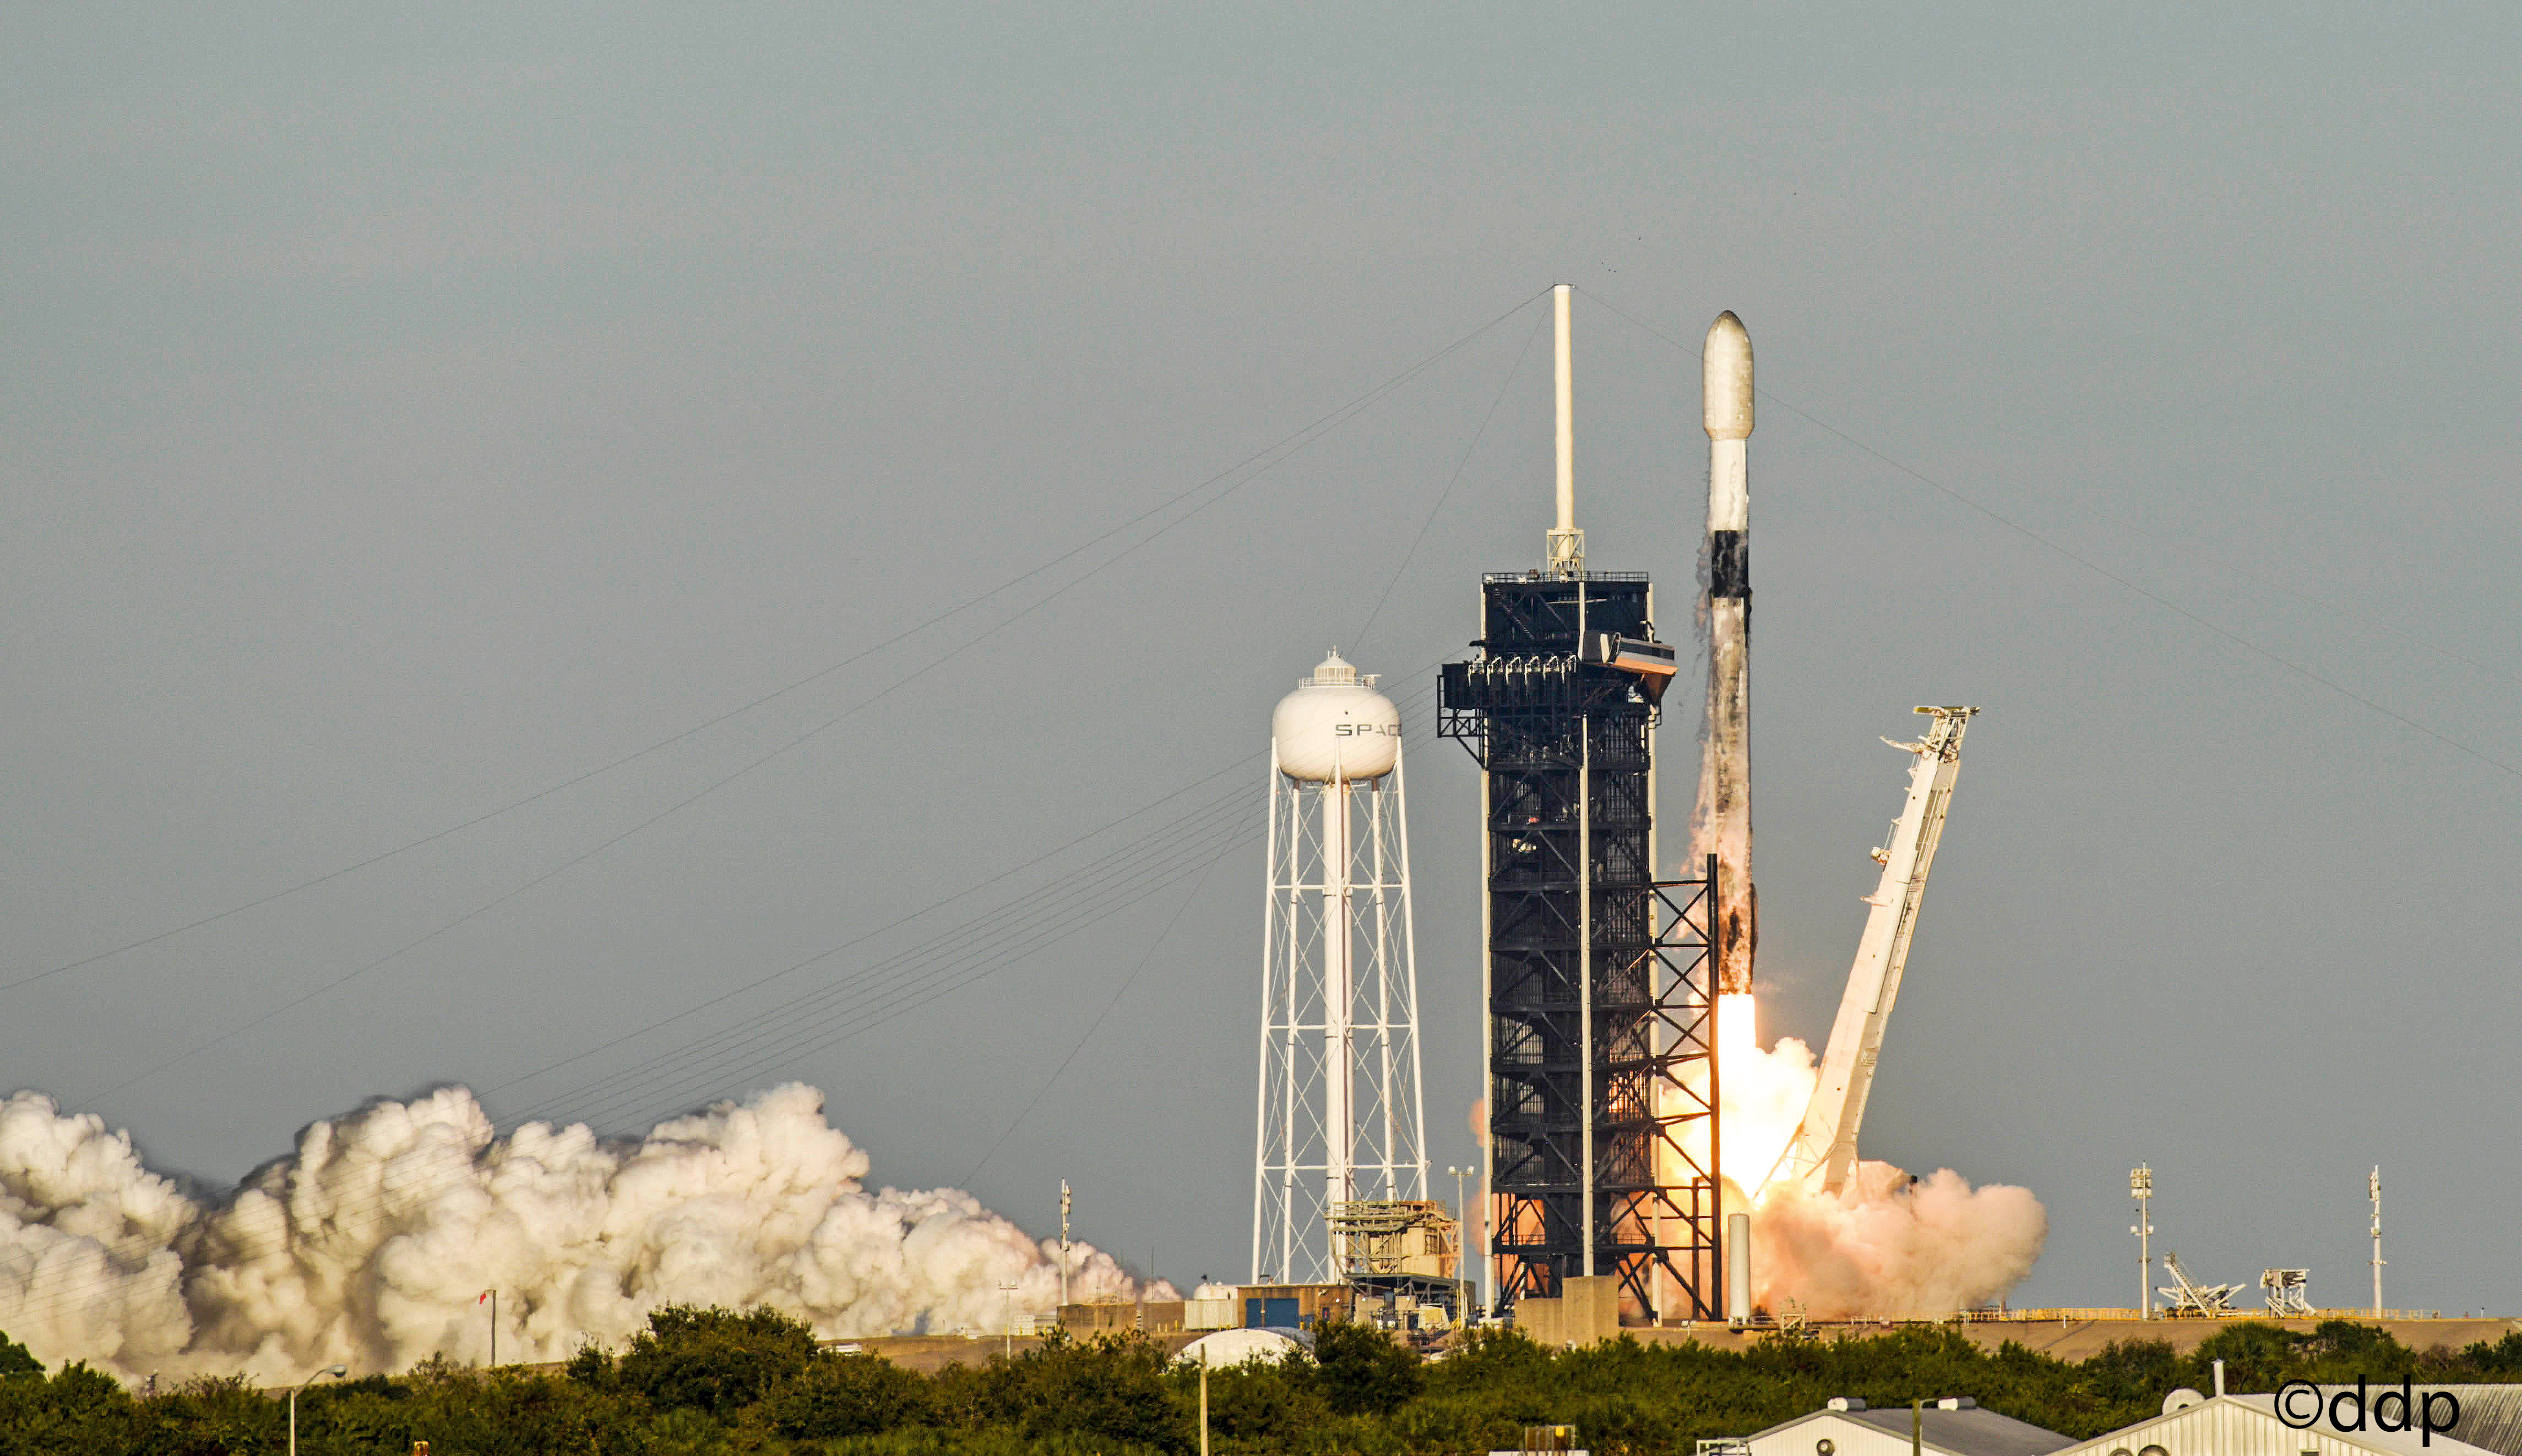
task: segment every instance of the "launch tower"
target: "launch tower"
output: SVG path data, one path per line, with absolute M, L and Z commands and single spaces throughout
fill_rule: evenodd
M 1484 1246 L 1495 1305 L 1558 1296 L 1568 1277 L 1615 1276 L 1624 1317 L 1722 1319 L 1714 1044 L 1715 944 L 1722 918 L 1712 855 L 1695 880 L 1658 880 L 1652 730 L 1675 653 L 1655 637 L 1651 584 L 1643 573 L 1588 571 L 1573 516 L 1573 430 L 1568 288 L 1557 290 L 1558 513 L 1541 569 L 1485 574 L 1478 656 L 1442 668 L 1440 735 L 1464 741 L 1482 768 L 1487 1107 Z

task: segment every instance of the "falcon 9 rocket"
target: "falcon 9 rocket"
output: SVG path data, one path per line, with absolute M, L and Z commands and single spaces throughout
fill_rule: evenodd
M 1750 633 L 1748 438 L 1754 426 L 1751 343 L 1734 312 L 1721 313 L 1707 331 L 1704 354 L 1704 425 L 1710 442 L 1706 537 L 1709 665 L 1707 712 L 1698 814 L 1701 849 L 1714 854 L 1722 924 L 1718 944 L 1718 989 L 1725 995 L 1751 991 L 1756 941 L 1756 903 L 1752 889 L 1748 685 Z

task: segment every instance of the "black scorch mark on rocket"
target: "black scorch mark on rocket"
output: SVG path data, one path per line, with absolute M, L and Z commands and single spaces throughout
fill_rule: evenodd
M 1750 598 L 1748 531 L 1719 529 L 1709 534 L 1709 591 L 1712 598 Z

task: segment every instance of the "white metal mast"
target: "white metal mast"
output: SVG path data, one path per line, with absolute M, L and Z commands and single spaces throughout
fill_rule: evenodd
M 1856 1140 L 1889 1018 L 1897 994 L 1927 880 L 1941 834 L 1958 769 L 1958 753 L 1968 720 L 1980 710 L 1971 706 L 1919 706 L 1913 710 L 1935 719 L 1926 737 L 1916 744 L 1885 743 L 1915 754 L 1906 800 L 1889 845 L 1874 851 L 1883 872 L 1860 941 L 1810 1104 L 1774 1176 L 1801 1178 L 1835 1193 L 1845 1183 L 1856 1160 Z
M 1584 569 L 1584 535 L 1575 523 L 1574 497 L 1574 446 L 1571 304 L 1572 285 L 1554 286 L 1555 342 L 1554 395 L 1556 418 L 1555 454 L 1555 528 L 1546 533 L 1546 554 L 1549 571 L 1555 576 L 1580 576 Z
M 1252 1274 L 1254 1283 L 1336 1281 L 1329 1223 L 1334 1206 L 1355 1201 L 1422 1201 L 1427 1190 L 1399 716 L 1394 705 L 1334 653 L 1282 704 L 1273 720 Z
M 2368 1190 L 2371 1206 L 2370 1236 L 2372 1241 L 2373 1315 L 2378 1319 L 2383 1313 L 2382 1270 L 2385 1262 L 2381 1252 L 2381 1192 L 2378 1165 L 2374 1165 L 2368 1179 Z
M 2151 1284 L 2150 1235 L 2155 1231 L 2150 1219 L 2150 1202 L 2154 1186 L 2149 1164 L 2141 1164 L 2130 1173 L 2131 1196 L 2135 1200 L 2137 1222 L 2131 1226 L 2131 1234 L 2138 1238 L 2140 1246 L 2140 1318 L 2150 1320 L 2153 1313 L 2153 1288 Z

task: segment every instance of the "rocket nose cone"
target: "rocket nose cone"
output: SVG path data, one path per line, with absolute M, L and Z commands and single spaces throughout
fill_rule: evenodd
M 1745 439 L 1753 432 L 1754 418 L 1751 345 L 1748 333 L 1737 316 L 1729 310 L 1720 314 L 1707 330 L 1704 354 L 1704 421 L 1705 432 L 1713 439 Z

